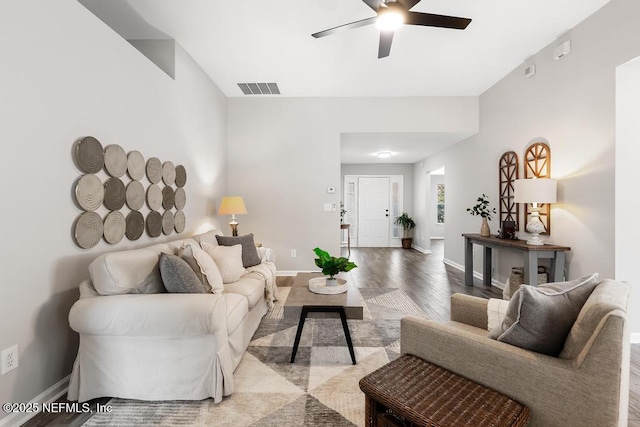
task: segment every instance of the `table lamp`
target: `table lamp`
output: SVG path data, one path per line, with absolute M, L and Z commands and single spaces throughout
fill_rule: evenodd
M 229 224 L 231 228 L 232 232 L 232 236 L 238 236 L 237 228 L 238 224 L 235 217 L 236 214 L 248 214 L 242 197 L 238 196 L 225 196 L 222 200 L 218 212 L 219 215 L 232 215 L 232 219 Z
M 514 181 L 514 203 L 521 203 L 532 204 L 531 211 L 531 218 L 526 227 L 527 231 L 532 234 L 531 238 L 526 243 L 530 245 L 543 245 L 544 243 L 539 236 L 545 229 L 544 225 L 540 219 L 540 213 L 541 208 L 537 205 L 540 203 L 555 203 L 557 195 L 557 180 L 548 178 L 535 178 L 531 179 L 519 179 Z

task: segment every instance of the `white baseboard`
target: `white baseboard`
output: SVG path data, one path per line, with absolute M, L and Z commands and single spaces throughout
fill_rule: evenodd
M 463 272 L 465 272 L 465 270 L 464 266 L 445 258 L 443 261 L 445 264 L 455 268 Z M 503 283 L 495 279 L 492 279 L 491 284 L 492 282 L 492 286 L 496 286 L 503 291 L 506 285 Z M 477 272 L 474 269 L 473 276 L 479 280 L 483 280 L 483 276 L 481 273 Z
M 57 383 L 41 393 L 28 403 L 37 404 L 40 408 L 43 403 L 50 403 L 55 401 L 66 393 L 68 390 L 70 375 L 68 375 Z M 33 413 L 13 413 L 0 420 L 0 427 L 17 427 L 22 425 L 32 418 L 37 415 L 38 411 Z M 20 402 L 11 402 L 15 404 Z
M 295 276 L 299 273 L 305 273 L 320 272 L 316 270 L 317 271 L 278 271 L 276 272 L 276 276 L 288 277 L 289 276 Z
M 412 248 L 424 254 L 430 254 L 433 252 L 430 250 L 428 250 L 421 247 L 420 246 L 412 245 Z
M 631 333 L 630 341 L 633 345 L 634 344 L 640 343 L 640 333 Z
M 430 237 L 431 240 L 443 240 L 446 238 L 442 237 Z

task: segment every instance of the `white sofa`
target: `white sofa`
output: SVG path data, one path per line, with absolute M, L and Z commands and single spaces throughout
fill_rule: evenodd
M 199 400 L 212 397 L 216 403 L 234 391 L 233 373 L 268 307 L 265 295 L 265 282 L 270 279 L 259 272 L 248 272 L 237 282 L 224 285 L 223 293 L 199 294 L 170 294 L 165 292 L 158 266 L 160 252 L 171 253 L 184 242 L 204 241 L 217 246 L 216 234 L 221 234 L 217 229 L 201 235 L 138 249 L 105 254 L 97 258 L 89 267 L 91 278 L 80 283 L 80 298 L 73 306 L 69 315 L 70 327 L 80 335 L 79 349 L 70 380 L 68 399 L 82 401 L 105 396 L 145 400 Z M 263 264 L 273 261 L 272 251 L 263 249 L 260 254 Z

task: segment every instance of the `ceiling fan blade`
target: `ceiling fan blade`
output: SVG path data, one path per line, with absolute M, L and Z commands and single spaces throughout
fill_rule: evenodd
M 377 17 L 368 18 L 339 26 L 329 29 L 312 34 L 313 38 L 318 38 L 334 34 L 335 33 L 344 30 L 352 29 L 372 24 L 376 22 Z
M 406 11 L 407 10 L 408 11 L 409 10 L 419 2 L 421 0 L 396 0 L 401 4 L 402 4 Z
M 378 57 L 380 59 L 389 56 L 392 42 L 394 34 L 394 31 L 381 31 L 380 34 L 379 50 Z
M 363 0 L 363 2 L 369 6 L 372 9 L 377 12 L 380 6 L 381 2 L 380 0 Z
M 471 21 L 471 19 L 426 13 L 414 12 L 407 12 L 405 19 L 405 24 L 438 27 L 454 29 L 465 29 Z

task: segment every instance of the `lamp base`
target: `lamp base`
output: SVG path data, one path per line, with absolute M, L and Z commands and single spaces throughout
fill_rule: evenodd
M 232 232 L 232 236 L 236 237 L 237 235 L 238 237 L 238 233 L 237 226 L 238 228 L 238 223 L 234 218 L 229 224 L 231 228 Z
M 544 245 L 544 241 L 543 241 L 540 239 L 538 234 L 535 234 L 531 236 L 531 237 L 527 242 L 528 245 L 534 245 L 538 246 L 540 245 Z

